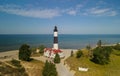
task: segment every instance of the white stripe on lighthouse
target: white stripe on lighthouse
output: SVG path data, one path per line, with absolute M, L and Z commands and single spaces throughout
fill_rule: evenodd
M 54 32 L 54 37 L 57 37 L 58 36 L 58 32 Z
M 58 43 L 54 43 L 53 45 L 54 47 L 52 48 L 57 49 L 58 49 Z

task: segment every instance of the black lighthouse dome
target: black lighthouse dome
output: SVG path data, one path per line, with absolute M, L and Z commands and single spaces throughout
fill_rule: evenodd
M 55 25 L 54 32 L 59 30 L 57 30 L 57 25 L 56 27 Z

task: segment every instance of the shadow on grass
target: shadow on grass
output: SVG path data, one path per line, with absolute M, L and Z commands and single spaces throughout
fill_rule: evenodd
M 30 62 L 34 60 L 35 59 L 31 58 L 26 61 Z

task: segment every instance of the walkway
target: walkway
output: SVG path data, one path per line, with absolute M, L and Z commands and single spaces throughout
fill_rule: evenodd
M 70 72 L 70 70 L 69 69 L 65 67 L 65 64 L 64 66 L 61 62 L 60 64 L 56 64 L 57 72 L 58 72 L 58 76 L 74 76 L 74 73 Z

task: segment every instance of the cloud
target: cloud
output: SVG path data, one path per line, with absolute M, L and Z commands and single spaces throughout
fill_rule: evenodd
M 79 4 L 77 4 L 76 7 L 76 9 L 79 9 L 83 7 L 85 5 Z
M 8 6 L 0 6 L 0 11 L 5 12 L 11 14 L 19 15 L 24 16 L 38 18 L 52 18 L 58 16 L 62 15 L 61 14 L 59 9 L 29 9 L 21 8 L 17 6 L 12 6 L 8 5 L 10 6 L 6 5 Z
M 109 11 L 109 16 L 116 16 L 117 14 L 117 12 L 115 11 L 111 11 L 110 13 Z
M 82 4 L 78 4 L 74 7 L 71 7 L 63 10 L 63 14 L 64 13 L 75 16 L 78 15 L 79 11 L 83 6 Z
M 63 14 L 76 15 L 77 13 L 77 12 L 76 8 L 80 7 L 80 5 L 75 8 L 60 9 L 58 8 L 51 9 L 47 9 L 33 8 L 30 9 L 21 7 L 16 5 L 3 5 L 5 6 L 0 5 L 0 10 L 1 12 L 5 12 L 9 14 L 13 14 L 23 16 L 37 18 L 48 18 L 46 19 L 53 18 L 59 16 L 61 16 Z
M 26 7 L 19 6 L 14 4 L 8 4 L 4 5 L 0 5 L 0 12 L 5 12 L 9 14 L 13 14 L 23 16 L 29 17 L 40 18 L 49 18 L 47 19 L 52 18 L 63 15 L 64 14 L 72 15 L 73 16 L 77 15 L 77 14 L 79 10 L 83 5 L 82 4 L 78 4 L 73 7 L 66 8 L 66 9 L 55 8 L 49 9 L 51 8 L 47 9 L 49 8 L 40 9 L 42 8 L 30 8 L 30 9 Z
M 91 14 L 103 14 L 109 11 L 110 9 L 107 8 L 103 9 L 92 8 L 90 11 Z
M 12 5 L 8 4 L 9 5 L 0 5 L 0 12 L 5 12 L 9 14 L 13 14 L 27 17 L 39 18 L 43 18 L 48 19 L 56 17 L 61 16 L 64 14 L 67 14 L 71 16 L 85 15 L 86 16 L 114 16 L 118 15 L 117 11 L 116 11 L 111 8 L 99 8 L 101 7 L 97 8 L 99 7 L 92 8 L 86 9 L 88 8 L 84 8 L 84 5 L 80 4 L 75 5 L 74 7 L 62 8 L 63 9 L 56 7 L 58 8 L 43 8 L 45 9 L 41 8 L 29 8 L 16 5 Z
M 87 11 L 82 14 L 84 15 L 88 15 L 101 16 L 116 16 L 117 14 L 117 12 L 112 10 L 111 8 L 99 8 L 95 7 L 97 8 L 92 8 L 85 10 Z
M 76 15 L 77 13 L 77 11 L 75 10 L 71 10 L 67 12 L 67 14 L 72 15 Z
M 100 6 L 108 4 L 104 1 L 100 0 L 96 3 L 96 5 L 100 5 Z

